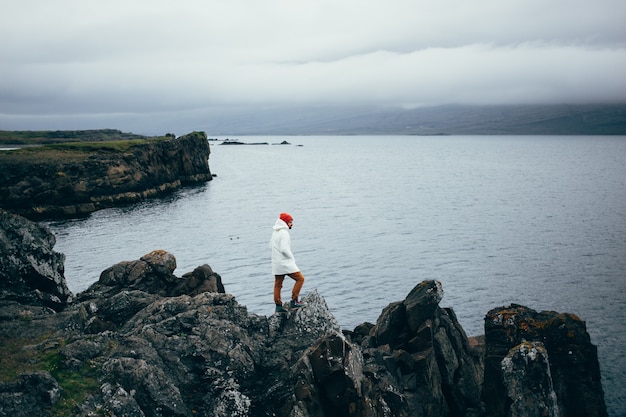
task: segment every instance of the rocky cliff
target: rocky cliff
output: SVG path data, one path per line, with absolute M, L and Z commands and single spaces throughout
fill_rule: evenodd
M 119 150 L 105 142 L 98 142 L 96 151 L 81 143 L 72 148 L 68 146 L 50 145 L 37 153 L 32 149 L 25 155 L 4 151 L 0 165 L 0 207 L 33 219 L 84 215 L 99 209 L 138 201 L 174 190 L 184 185 L 210 181 L 212 177 L 208 163 L 210 151 L 206 133 L 195 132 L 177 138 L 171 137 L 155 140 L 127 141 L 130 145 Z M 46 153 L 54 157 L 45 157 Z
M 50 308 L 46 297 L 28 296 L 30 291 L 49 292 L 48 281 L 58 279 L 58 268 L 53 266 L 35 278 L 15 273 L 30 264 L 45 265 L 51 240 L 44 228 L 34 233 L 36 226 L 5 213 L 0 229 L 0 242 L 11 241 L 12 258 L 3 263 L 0 278 L 4 284 L 0 306 L 0 347 L 3 351 L 0 381 L 0 416 L 258 416 L 307 417 L 353 416 L 365 417 L 418 416 L 606 416 L 596 351 L 579 317 L 553 312 L 537 312 L 519 305 L 495 308 L 485 315 L 485 337 L 467 338 L 452 309 L 439 307 L 444 291 L 439 281 L 419 281 L 403 300 L 391 303 L 382 312 L 376 323 L 364 323 L 351 331 L 341 329 L 319 292 L 313 291 L 304 299 L 306 307 L 268 317 L 249 314 L 223 287 L 220 276 L 205 264 L 179 277 L 175 276 L 176 260 L 173 255 L 157 249 L 138 260 L 121 262 L 106 269 L 89 289 Z M 47 250 L 32 252 L 38 242 Z M 20 243 L 26 235 L 33 236 L 24 246 Z M 15 233 L 14 228 L 27 227 L 26 231 Z

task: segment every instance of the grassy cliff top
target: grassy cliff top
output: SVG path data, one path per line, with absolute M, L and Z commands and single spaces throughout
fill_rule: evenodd
M 153 141 L 165 140 L 175 136 L 169 134 L 164 136 L 150 137 L 128 133 L 124 133 L 118 130 L 104 129 L 102 130 L 68 131 L 0 131 L 0 145 L 11 146 L 23 146 L 19 149 L 0 151 L 0 163 L 18 163 L 22 162 L 39 163 L 62 161 L 66 162 L 83 160 L 98 152 L 125 152 L 134 146 Z
M 146 136 L 127 133 L 112 129 L 100 129 L 98 130 L 60 131 L 0 131 L 0 145 L 40 145 L 67 142 L 92 142 L 111 141 L 141 139 L 147 138 Z

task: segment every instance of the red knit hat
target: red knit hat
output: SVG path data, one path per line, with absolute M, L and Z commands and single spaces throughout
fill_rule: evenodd
M 280 215 L 280 219 L 284 221 L 286 223 L 292 222 L 293 220 L 292 216 L 290 214 L 286 213 L 281 213 Z

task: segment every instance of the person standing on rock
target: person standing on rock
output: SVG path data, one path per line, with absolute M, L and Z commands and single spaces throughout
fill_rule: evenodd
M 296 264 L 294 256 L 291 249 L 291 240 L 289 232 L 293 224 L 293 217 L 287 213 L 281 213 L 279 217 L 274 224 L 272 236 L 270 241 L 272 274 L 275 276 L 274 291 L 274 299 L 277 314 L 286 312 L 282 304 L 281 293 L 284 279 L 286 275 L 295 280 L 290 303 L 290 308 L 301 308 L 304 304 L 297 300 L 304 282 L 304 277 Z

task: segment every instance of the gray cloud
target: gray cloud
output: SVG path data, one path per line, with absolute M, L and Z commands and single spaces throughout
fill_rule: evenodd
M 472 2 L 459 0 L 321 1 L 307 0 L 214 0 L 81 2 L 77 0 L 9 0 L 0 15 L 0 125 L 37 119 L 105 117 L 110 121 L 121 115 L 195 112 L 208 107 L 247 105 L 376 104 L 388 106 L 413 107 L 446 104 L 505 104 L 626 102 L 626 29 L 626 4 L 621 0 L 556 0 L 548 2 L 535 0 L 479 0 Z

